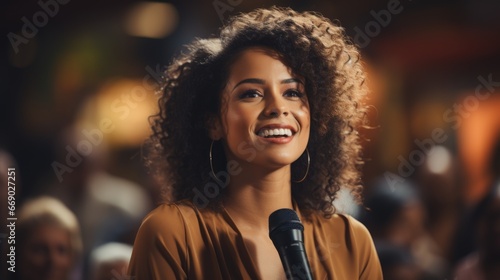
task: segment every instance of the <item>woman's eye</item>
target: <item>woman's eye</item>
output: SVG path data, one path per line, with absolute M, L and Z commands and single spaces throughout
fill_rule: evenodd
M 239 97 L 240 99 L 257 98 L 263 96 L 258 91 L 254 90 L 250 90 L 243 92 Z
M 301 98 L 305 95 L 297 90 L 293 89 L 290 90 L 287 90 L 284 94 L 284 96 L 289 97 Z

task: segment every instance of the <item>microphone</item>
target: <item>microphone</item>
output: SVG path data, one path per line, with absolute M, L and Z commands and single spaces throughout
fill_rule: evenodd
M 298 279 L 313 280 L 303 241 L 303 230 L 304 228 L 296 212 L 291 209 L 284 208 L 274 211 L 269 217 L 269 235 L 278 252 L 286 274 L 287 279 Z

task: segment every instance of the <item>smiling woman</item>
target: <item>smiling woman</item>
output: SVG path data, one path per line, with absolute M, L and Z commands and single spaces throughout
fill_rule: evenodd
M 314 279 L 382 279 L 379 262 L 367 229 L 350 216 L 336 213 L 332 204 L 340 188 L 349 188 L 357 195 L 360 190 L 359 180 L 360 150 L 356 128 L 365 111 L 360 102 L 365 92 L 363 73 L 356 48 L 346 41 L 343 30 L 318 14 L 306 12 L 299 13 L 289 9 L 261 9 L 235 17 L 222 30 L 219 38 L 195 40 L 167 69 L 159 103 L 161 112 L 154 118 L 149 161 L 153 171 L 165 179 L 165 202 L 146 217 L 137 235 L 128 272 L 137 279 L 282 279 L 302 275 L 285 275 L 278 253 L 269 237 L 268 216 L 280 208 L 294 209 L 303 223 L 304 245 Z
M 282 169 L 283 166 L 289 166 L 298 159 L 305 149 L 308 142 L 310 125 L 309 114 L 309 107 L 307 96 L 304 92 L 303 84 L 277 56 L 273 50 L 260 47 L 252 47 L 240 52 L 229 69 L 229 76 L 226 84 L 221 94 L 222 101 L 221 110 L 225 114 L 213 118 L 211 128 L 210 135 L 213 140 L 223 139 L 227 147 L 226 154 L 227 160 L 234 160 L 241 163 L 248 176 L 263 176 L 252 172 L 267 174 L 280 170 L 284 172 L 283 176 L 290 173 L 289 169 Z M 252 148 L 260 147 L 259 153 L 249 161 L 246 157 L 246 152 L 238 149 L 241 143 L 248 143 Z

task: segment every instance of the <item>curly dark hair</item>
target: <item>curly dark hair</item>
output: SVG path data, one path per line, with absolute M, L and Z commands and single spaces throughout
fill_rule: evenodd
M 212 142 L 208 135 L 207 120 L 210 116 L 219 116 L 221 108 L 221 93 L 228 78 L 229 67 L 239 52 L 250 47 L 261 47 L 272 49 L 295 74 L 305 79 L 305 89 L 310 104 L 311 128 L 308 145 L 311 161 L 308 177 L 301 183 L 292 183 L 292 196 L 298 206 L 306 214 L 319 210 L 327 217 L 336 212 L 332 203 L 341 187 L 350 188 L 359 201 L 361 186 L 359 170 L 362 162 L 360 155 L 361 149 L 356 128 L 364 118 L 365 108 L 360 101 L 366 93 L 365 79 L 358 50 L 346 37 L 343 29 L 326 18 L 313 12 L 297 12 L 289 8 L 273 7 L 269 9 L 260 9 L 233 17 L 221 30 L 219 37 L 208 39 L 197 39 L 187 47 L 185 51 L 174 60 L 166 71 L 159 101 L 160 112 L 153 117 L 151 142 L 152 150 L 147 159 L 152 170 L 164 180 L 163 194 L 169 202 L 191 199 L 213 180 L 210 175 L 209 147 Z M 221 145 L 214 145 L 214 170 L 225 170 L 226 164 Z M 304 155 L 292 165 L 292 174 L 305 174 Z M 210 206 L 218 205 L 216 197 L 210 200 Z

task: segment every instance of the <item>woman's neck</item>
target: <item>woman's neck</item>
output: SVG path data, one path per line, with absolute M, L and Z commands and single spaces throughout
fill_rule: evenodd
M 268 218 L 270 214 L 276 210 L 283 208 L 292 208 L 291 186 L 290 179 L 290 166 L 271 171 L 255 170 L 248 166 L 244 166 L 241 170 L 252 170 L 255 172 L 244 172 L 230 178 L 229 186 L 227 188 L 223 203 L 226 209 L 240 230 L 264 231 L 268 232 Z

